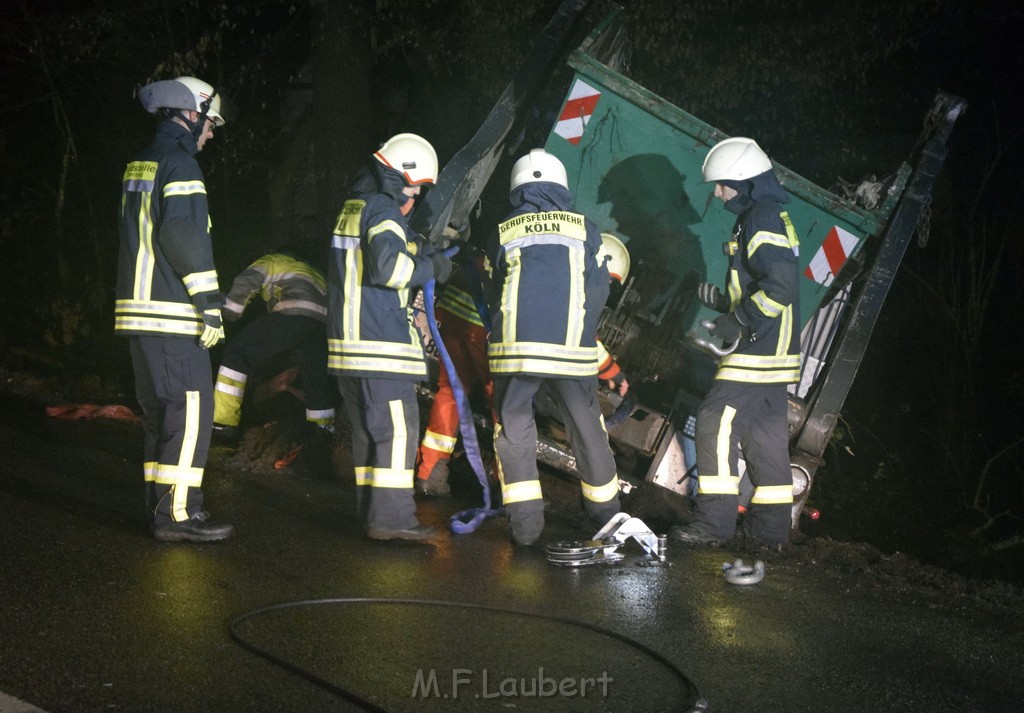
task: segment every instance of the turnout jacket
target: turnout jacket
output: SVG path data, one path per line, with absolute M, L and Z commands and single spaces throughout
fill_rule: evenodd
M 327 289 L 326 280 L 322 273 L 307 262 L 283 250 L 265 255 L 254 262 L 235 278 L 226 299 L 224 307 L 225 319 L 237 319 L 256 294 L 260 294 L 269 312 L 311 317 L 323 322 L 327 313 Z
M 595 259 L 601 245 L 600 231 L 593 222 L 573 210 L 571 192 L 555 183 L 530 182 L 514 190 L 510 197 L 514 208 L 509 217 L 498 226 L 498 242 L 493 259 L 495 283 L 501 287 L 500 297 L 492 310 L 492 329 L 489 348 L 489 366 L 494 376 L 515 374 L 574 379 L 594 378 L 598 370 L 596 323 L 609 292 L 609 277 L 606 267 Z
M 411 231 L 399 208 L 407 199 L 402 193 L 404 179 L 397 171 L 374 162 L 358 179 L 343 207 L 332 235 L 328 280 L 328 368 L 339 376 L 423 380 L 427 374 L 421 338 L 413 325 L 413 313 L 410 304 L 410 288 L 421 287 L 434 276 L 432 262 L 426 254 L 423 238 Z
M 192 133 L 169 119 L 159 124 L 154 141 L 127 165 L 123 178 L 119 223 L 120 240 L 115 298 L 115 332 L 125 335 L 153 335 L 194 338 L 203 332 L 202 311 L 220 307 L 223 301 L 213 260 L 206 190 L 202 172 L 195 158 L 198 149 Z
M 800 333 L 798 267 L 799 241 L 788 214 L 781 206 L 790 199 L 772 171 L 768 171 L 745 182 L 723 181 L 739 193 L 724 206 L 738 215 L 731 241 L 725 245 L 730 258 L 727 279 L 727 296 L 730 308 L 749 331 L 734 352 L 722 358 L 715 378 L 719 380 L 758 383 L 793 383 L 799 381 L 800 359 Z

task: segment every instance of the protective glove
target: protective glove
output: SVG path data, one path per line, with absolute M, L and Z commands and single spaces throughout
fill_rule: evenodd
M 708 308 L 721 313 L 728 312 L 728 303 L 725 297 L 715 285 L 706 282 L 702 282 L 698 284 L 697 293 L 699 300 Z
M 447 240 L 449 244 L 456 243 L 463 243 L 469 240 L 470 234 L 470 228 L 468 222 L 461 227 L 449 224 L 442 230 L 442 236 Z
M 629 382 L 626 373 L 620 370 L 615 376 L 608 380 L 608 388 L 616 393 L 620 396 L 625 397 L 629 389 Z
M 219 308 L 204 310 L 203 315 L 204 330 L 199 339 L 202 347 L 208 349 L 212 347 L 225 337 L 225 334 L 222 321 L 221 312 Z
M 712 335 L 722 339 L 723 343 L 730 344 L 737 341 L 747 333 L 747 326 L 739 318 L 735 312 L 730 312 L 717 317 L 714 321 L 713 327 L 709 330 Z
M 451 258 L 446 254 L 448 250 L 441 252 L 429 255 L 433 268 L 434 279 L 439 283 L 446 282 L 451 275 L 453 268 Z

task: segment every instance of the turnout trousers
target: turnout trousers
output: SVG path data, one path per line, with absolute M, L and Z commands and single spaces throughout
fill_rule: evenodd
M 213 385 L 209 352 L 191 338 L 148 336 L 128 336 L 135 380 L 136 396 L 143 413 L 143 465 L 147 506 L 157 525 L 183 521 L 202 510 L 203 496 L 201 485 L 208 454 L 213 418 Z
M 490 375 L 487 350 L 488 340 L 487 331 L 482 327 L 445 313 L 439 329 L 446 348 L 452 360 L 458 378 L 467 396 L 482 394 L 493 421 L 493 395 L 494 387 Z M 421 479 L 428 479 L 435 466 L 450 459 L 455 447 L 460 430 L 460 422 L 457 403 L 447 371 L 442 363 L 438 378 L 438 388 L 432 405 L 424 435 L 418 450 L 416 476 Z
M 513 539 L 519 544 L 531 544 L 540 536 L 544 523 L 544 506 L 536 458 L 537 434 L 533 400 L 541 384 L 545 383 L 560 402 L 565 416 L 566 426 L 581 478 L 581 488 L 586 511 L 598 526 L 602 526 L 620 511 L 618 496 L 619 489 L 615 463 L 596 393 L 597 387 L 596 377 L 581 380 L 519 376 L 495 376 L 496 423 L 494 441 L 505 508 L 510 518 Z
M 419 414 L 414 381 L 407 380 L 347 377 L 337 377 L 344 411 L 350 425 L 358 511 L 364 526 L 383 529 L 404 529 L 419 525 L 415 512 L 413 471 L 419 425 Z
M 324 323 L 312 317 L 292 314 L 272 313 L 262 316 L 249 323 L 226 343 L 216 381 L 214 422 L 228 426 L 239 426 L 246 385 L 250 376 L 277 355 L 294 348 L 297 353 L 297 368 L 305 400 L 306 420 L 324 428 L 333 429 L 336 397 L 333 381 L 327 370 L 327 343 Z
M 716 380 L 698 410 L 696 429 L 698 488 L 694 526 L 723 539 L 731 539 L 735 534 L 740 484 L 738 465 L 741 457 L 745 460 L 747 474 L 754 489 L 749 510 L 743 521 L 743 535 L 772 544 L 787 542 L 791 526 L 792 476 L 790 467 L 786 384 L 757 384 Z

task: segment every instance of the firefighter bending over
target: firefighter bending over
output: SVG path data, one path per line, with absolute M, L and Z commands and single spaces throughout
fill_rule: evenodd
M 574 210 L 565 169 L 556 157 L 536 148 L 513 164 L 509 197 L 514 210 L 498 227 L 498 244 L 494 254 L 495 281 L 503 287 L 499 303 L 493 306 L 489 361 L 495 385 L 495 446 L 503 494 L 503 501 L 510 518 L 513 542 L 530 546 L 540 537 L 544 524 L 544 508 L 536 458 L 537 429 L 532 401 L 541 384 L 546 383 L 561 404 L 581 475 L 584 504 L 594 523 L 601 527 L 619 511 L 617 472 L 596 394 L 598 358 L 596 323 L 609 292 L 608 270 L 596 260 L 602 243 L 596 224 Z
M 313 427 L 314 437 L 333 432 L 336 400 L 334 383 L 328 373 L 325 322 L 327 310 L 327 286 L 322 270 L 313 265 L 322 261 L 303 256 L 298 248 L 275 251 L 260 257 L 236 277 L 226 299 L 224 315 L 227 320 L 239 319 L 254 296 L 260 294 L 268 312 L 249 323 L 229 340 L 224 350 L 215 384 L 214 434 L 227 438 L 237 437 L 247 382 L 252 374 L 276 356 L 291 350 L 296 351 L 298 372 L 305 404 L 306 419 Z
M 423 186 L 435 184 L 439 164 L 433 146 L 420 136 L 405 133 L 392 136 L 373 156 L 374 160 L 358 177 L 342 209 L 333 233 L 329 266 L 328 368 L 337 376 L 345 413 L 351 426 L 357 505 L 370 539 L 425 539 L 433 536 L 436 530 L 417 521 L 414 497 L 414 466 L 420 419 L 415 385 L 428 377 L 421 339 L 411 320 L 410 289 L 424 286 L 432 278 L 444 283 L 452 271 L 451 260 L 441 252 L 432 253 L 423 238 L 410 231 L 406 218 Z
M 726 294 L 704 282 L 697 293 L 704 305 L 724 314 L 716 318 L 711 333 L 727 343 L 740 342 L 734 352 L 722 358 L 712 386 L 698 410 L 696 430 L 698 493 L 694 518 L 690 525 L 669 530 L 673 540 L 690 543 L 710 543 L 731 539 L 735 536 L 740 478 L 737 465 L 742 452 L 754 490 L 750 508 L 743 521 L 741 534 L 749 541 L 770 544 L 786 544 L 790 532 L 793 497 L 788 443 L 787 385 L 799 381 L 798 239 L 787 212 L 781 208 L 790 199 L 775 175 L 769 158 L 752 139 L 735 137 L 713 146 L 703 164 L 703 180 L 715 183 L 714 195 L 738 216 L 731 241 L 726 244 L 729 261 Z
M 143 412 L 143 465 L 147 503 L 153 519 L 152 534 L 160 541 L 212 541 L 225 539 L 233 533 L 232 525 L 211 523 L 205 510 L 201 485 L 208 454 L 213 416 L 213 383 L 208 349 L 224 337 L 220 311 L 223 302 L 213 258 L 204 176 L 195 157 L 213 135 L 214 127 L 223 126 L 220 95 L 207 83 L 190 76 L 147 84 L 138 94 L 145 109 L 162 117 L 153 142 L 127 165 L 123 178 L 119 226 L 120 239 L 115 308 L 115 332 L 128 337 L 138 400 Z

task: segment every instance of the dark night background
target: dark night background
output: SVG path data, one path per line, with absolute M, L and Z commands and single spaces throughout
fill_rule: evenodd
M 1024 526 L 1024 437 L 1020 323 L 1024 298 L 1020 227 L 1022 217 L 1022 11 L 1017 4 L 922 0 L 880 5 L 864 0 L 696 0 L 623 2 L 632 41 L 626 75 L 726 133 L 753 136 L 778 161 L 827 189 L 892 173 L 912 152 L 925 113 L 938 88 L 965 97 L 970 107 L 955 129 L 926 230 L 910 245 L 811 495 L 825 517 L 811 530 L 906 552 L 969 574 L 1021 580 Z M 87 384 L 97 379 L 133 393 L 126 347 L 111 336 L 117 205 L 123 164 L 150 139 L 153 124 L 133 96 L 146 82 L 193 73 L 230 95 L 239 112 L 200 155 L 211 200 L 215 253 L 223 286 L 260 252 L 286 241 L 326 236 L 353 171 L 383 139 L 397 131 L 416 131 L 434 142 L 442 164 L 472 136 L 559 3 L 546 0 L 501 3 L 467 0 L 347 2 L 268 0 L 241 2 L 78 0 L 41 3 L 20 0 L 0 8 L 0 216 L 6 287 L 0 293 L 0 362 L 11 368 Z M 560 64 L 541 96 L 524 141 L 541 142 L 571 75 Z M 609 3 L 595 0 L 587 11 L 586 32 L 606 14 Z

